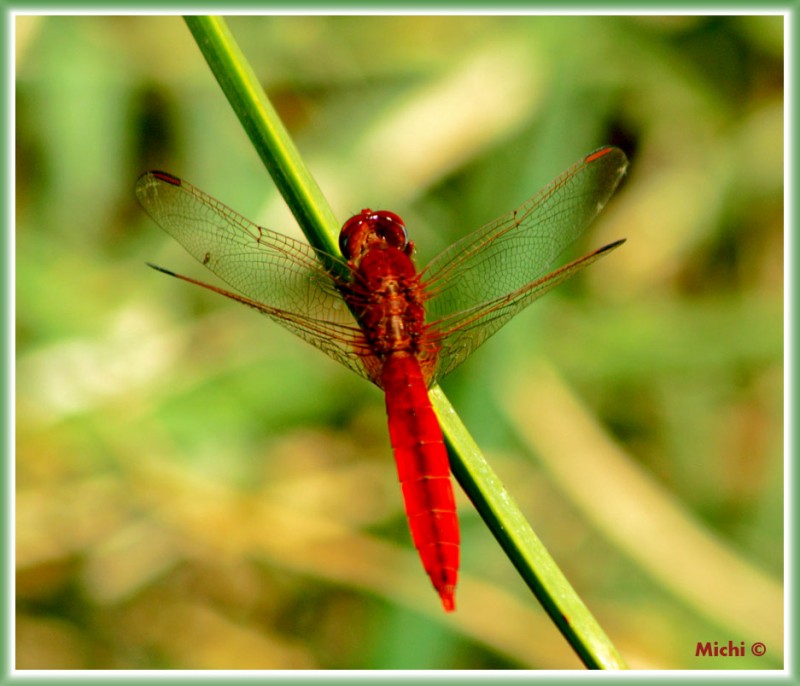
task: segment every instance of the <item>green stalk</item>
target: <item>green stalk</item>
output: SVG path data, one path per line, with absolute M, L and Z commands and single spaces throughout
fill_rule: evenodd
M 593 669 L 627 669 L 625 662 L 612 643 L 561 571 L 487 461 L 438 385 L 429 392 L 450 451 L 451 468 L 454 475 L 513 564 L 553 621 L 587 667 Z
M 625 669 L 625 664 L 615 648 L 552 559 L 492 470 L 439 387 L 429 392 L 448 444 L 453 473 L 523 578 L 586 666 L 601 669 Z M 304 163 L 223 20 L 217 17 L 186 17 L 186 22 L 211 69 L 275 182 L 312 246 L 327 254 L 338 254 L 337 239 L 339 225 L 328 204 Z
M 321 191 L 305 165 L 297 149 L 263 90 L 256 76 L 222 18 L 216 17 L 193 16 L 184 18 L 186 23 L 229 102 L 279 190 L 312 246 L 328 255 L 338 255 L 338 234 L 340 225 Z

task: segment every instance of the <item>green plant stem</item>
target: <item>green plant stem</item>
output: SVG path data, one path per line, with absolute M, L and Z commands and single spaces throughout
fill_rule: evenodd
M 338 255 L 338 233 L 340 225 L 282 123 L 223 19 L 219 17 L 192 16 L 184 19 L 223 91 L 279 190 L 313 247 L 328 255 Z
M 429 391 L 451 454 L 451 470 L 520 574 L 554 622 L 587 667 L 597 669 L 627 669 L 624 661 L 593 616 L 572 587 L 485 459 L 482 453 L 440 388 L 436 386 Z
M 521 575 L 578 655 L 589 668 L 622 669 L 626 666 L 615 648 L 557 566 L 500 482 L 440 389 L 435 387 L 430 394 L 448 444 L 453 473 Z M 339 226 L 326 200 L 305 166 L 297 150 L 263 91 L 223 20 L 217 17 L 187 17 L 186 22 L 211 69 L 280 191 L 312 245 L 326 254 L 338 254 L 336 236 Z

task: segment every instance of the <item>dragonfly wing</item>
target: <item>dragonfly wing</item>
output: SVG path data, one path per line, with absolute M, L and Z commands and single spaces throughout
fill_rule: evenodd
M 136 183 L 136 196 L 145 211 L 195 258 L 238 292 L 234 293 L 158 267 L 160 271 L 219 293 L 258 310 L 349 368 L 371 380 L 375 378 L 363 335 L 354 317 L 339 294 L 334 279 L 322 266 L 315 251 L 308 245 L 255 224 L 190 184 L 164 172 L 152 171 L 142 175 Z
M 430 339 L 439 346 L 438 358 L 432 376 L 433 381 L 442 378 L 458 366 L 477 348 L 519 312 L 553 288 L 624 243 L 624 239 L 615 242 L 586 255 L 515 291 L 504 296 L 440 320 L 431 327 Z
M 280 309 L 314 314 L 325 312 L 346 318 L 349 312 L 343 302 L 340 314 L 333 304 L 341 300 L 331 276 L 321 265 L 315 251 L 308 245 L 284 235 L 256 225 L 223 204 L 186 182 L 163 172 L 147 172 L 136 183 L 136 195 L 143 208 L 166 232 L 174 238 L 195 258 L 236 290 L 255 300 Z M 347 323 L 355 323 L 351 315 Z
M 606 204 L 624 174 L 627 164 L 626 155 L 615 147 L 606 147 L 586 156 L 520 207 L 458 241 L 437 256 L 422 273 L 427 295 L 426 309 L 432 337 L 441 343 L 438 377 L 453 369 L 516 313 L 553 287 L 608 252 L 606 247 L 548 275 L 553 263 L 562 252 L 579 237 Z

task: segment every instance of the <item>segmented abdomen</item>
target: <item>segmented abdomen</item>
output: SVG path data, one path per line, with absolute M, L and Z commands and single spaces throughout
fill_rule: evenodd
M 386 355 L 380 386 L 385 390 L 390 436 L 402 488 L 406 512 L 413 540 L 425 568 L 447 611 L 455 610 L 454 596 L 459 564 L 459 531 L 447 453 L 438 421 L 430 402 L 419 363 L 412 353 L 401 351 Z

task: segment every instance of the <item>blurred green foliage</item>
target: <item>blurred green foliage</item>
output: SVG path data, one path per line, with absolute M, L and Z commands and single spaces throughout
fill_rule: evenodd
M 449 396 L 534 526 L 632 668 L 773 669 L 782 666 L 783 474 L 783 17 L 230 17 L 229 24 L 341 220 L 365 206 L 390 208 L 406 218 L 423 263 L 450 242 L 520 203 L 582 155 L 604 143 L 618 144 L 631 158 L 630 174 L 580 248 L 627 236 L 627 245 L 517 318 L 443 384 Z M 252 219 L 282 232 L 300 235 L 178 17 L 16 17 L 16 431 L 17 668 L 26 669 L 446 669 L 579 668 L 579 663 L 533 600 L 466 500 L 460 499 L 464 561 L 458 613 L 445 618 L 409 543 L 378 391 L 251 311 L 146 270 L 145 260 L 210 280 L 134 203 L 132 183 L 147 168 L 162 168 L 186 178 Z M 557 471 L 582 420 L 623 451 L 620 463 L 596 454 L 612 485 L 631 484 L 623 497 L 597 486 L 594 499 L 580 500 L 586 473 Z M 763 658 L 695 658 L 696 642 L 765 641 Z M 656 534 L 627 536 L 631 522 L 603 515 L 629 497 Z M 661 514 L 673 508 L 683 516 L 681 528 L 658 529 Z M 555 416 L 549 436 L 535 421 L 546 412 Z M 558 392 L 526 401 L 550 379 Z

